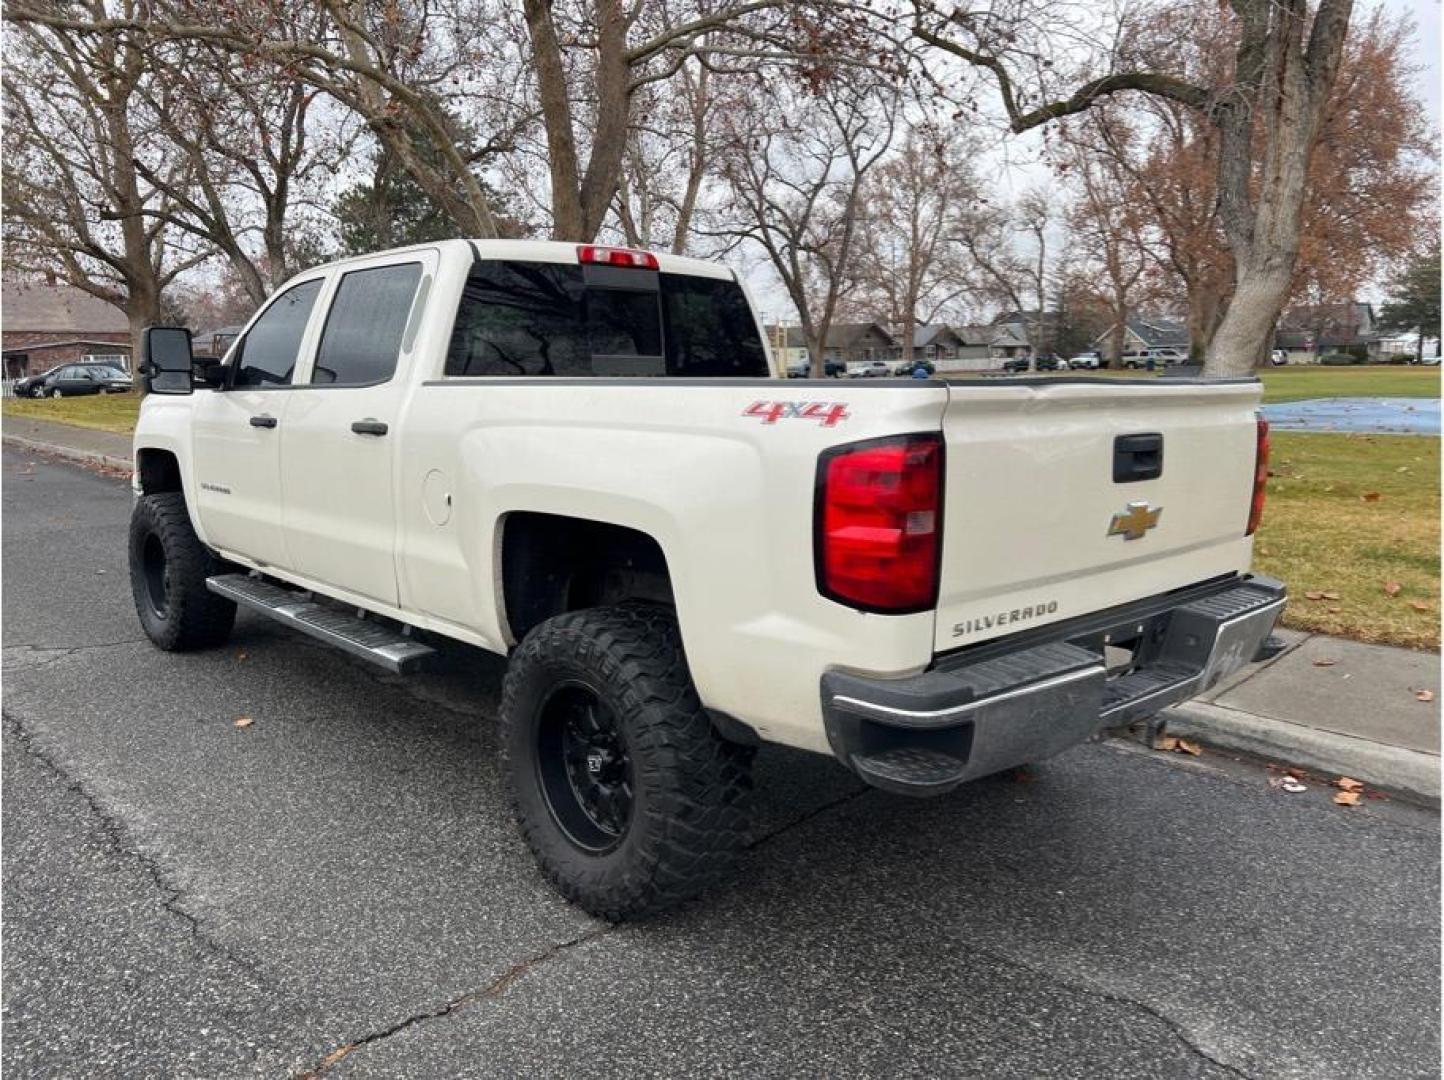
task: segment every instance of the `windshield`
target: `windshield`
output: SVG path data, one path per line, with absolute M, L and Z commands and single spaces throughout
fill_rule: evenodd
M 447 376 L 543 376 L 576 377 L 641 376 L 698 377 L 768 377 L 766 354 L 745 294 L 735 281 L 627 268 L 505 261 L 478 262 L 470 272 L 453 329 L 445 370 Z

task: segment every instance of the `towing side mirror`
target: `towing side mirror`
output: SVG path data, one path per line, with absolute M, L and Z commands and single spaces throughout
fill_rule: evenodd
M 194 362 L 190 330 L 183 327 L 156 326 L 145 328 L 142 337 L 142 360 L 139 370 L 145 380 L 147 393 L 185 395 L 193 392 L 192 370 Z

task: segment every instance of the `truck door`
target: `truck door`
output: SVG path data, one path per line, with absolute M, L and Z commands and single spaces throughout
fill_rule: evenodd
M 281 524 L 280 438 L 288 409 L 294 372 L 312 337 L 311 323 L 326 276 L 322 275 L 295 284 L 273 299 L 242 335 L 228 359 L 230 381 L 224 390 L 197 392 L 193 409 L 193 456 L 196 484 L 196 509 L 207 542 L 215 548 L 246 557 L 267 567 L 292 568 Z
M 408 255 L 405 261 L 360 262 L 340 273 L 320 334 L 314 361 L 292 400 L 281 435 L 283 519 L 296 572 L 314 580 L 391 606 L 399 602 L 395 567 L 396 525 L 394 486 L 396 426 L 405 396 L 407 363 L 413 333 L 407 334 L 424 280 L 434 273 L 436 256 L 429 252 Z

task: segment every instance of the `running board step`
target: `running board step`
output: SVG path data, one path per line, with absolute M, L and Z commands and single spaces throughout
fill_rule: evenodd
M 1180 692 L 1189 691 L 1203 673 L 1200 669 L 1190 664 L 1179 662 L 1164 662 L 1120 676 L 1109 681 L 1105 686 L 1101 715 L 1104 725 L 1110 727 L 1121 727 L 1159 712 L 1163 706 L 1179 699 Z
M 388 626 L 313 602 L 310 595 L 243 574 L 227 574 L 207 578 L 207 588 L 218 595 L 398 674 L 405 674 L 415 670 L 437 651 Z
M 897 747 L 872 754 L 853 754 L 850 762 L 864 780 L 873 786 L 886 790 L 913 795 L 942 793 L 960 784 L 968 775 L 967 762 L 945 751 L 921 747 Z

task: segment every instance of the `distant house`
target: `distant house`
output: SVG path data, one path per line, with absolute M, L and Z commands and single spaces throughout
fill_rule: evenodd
M 958 359 L 965 344 L 962 338 L 954 328 L 945 324 L 922 324 L 914 328 L 911 358 L 915 360 L 925 359 L 936 363 Z
M 850 365 L 875 360 L 896 360 L 899 355 L 897 341 L 879 322 L 834 324 L 829 330 L 824 347 L 824 360 L 844 363 Z M 785 357 L 784 363 L 791 365 L 803 363 L 807 358 L 806 341 L 801 327 L 786 327 L 785 341 L 780 351 L 774 343 L 774 351 Z
M 834 324 L 829 330 L 824 349 L 825 360 L 839 361 L 852 365 L 877 360 L 897 359 L 897 340 L 879 322 Z
M 1065 313 L 1057 310 L 1044 310 L 1032 309 L 1024 311 L 1010 311 L 999 314 L 992 321 L 992 327 L 1009 330 L 1012 341 L 1020 341 L 1024 347 L 1036 342 L 1038 351 L 1045 354 L 1059 352 L 1059 342 L 1066 327 L 1067 319 Z M 1008 348 L 1015 349 L 1007 356 L 1031 355 L 1031 348 L 1026 352 L 1017 352 L 1018 345 L 1008 344 Z
M 995 324 L 990 328 L 989 355 L 995 358 L 1008 359 L 1032 356 L 1033 351 L 1026 329 L 1023 325 L 1013 323 Z
M 1124 352 L 1169 348 L 1174 349 L 1186 356 L 1190 354 L 1190 339 L 1187 325 L 1179 320 L 1160 317 L 1136 317 L 1128 320 L 1125 326 L 1123 348 Z M 1116 323 L 1094 340 L 1094 346 L 1106 355 Z
M 953 327 L 961 342 L 956 360 L 939 365 L 942 370 L 976 371 L 993 369 L 1002 366 L 997 358 L 1003 354 L 993 352 L 993 343 L 1009 332 L 987 325 L 966 325 Z
M 1361 349 L 1371 358 L 1379 357 L 1385 346 L 1385 336 L 1378 330 L 1372 305 L 1365 302 L 1350 301 L 1336 304 L 1300 305 L 1288 309 L 1280 319 L 1276 330 L 1274 347 L 1287 353 L 1291 362 L 1316 362 L 1319 356 L 1330 353 Z
M 128 318 L 117 308 L 69 285 L 6 278 L 0 298 L 0 353 L 3 357 L 4 378 L 10 379 L 45 372 L 59 365 L 83 359 L 105 360 L 129 369 L 131 348 Z
M 200 332 L 193 335 L 193 354 L 199 358 L 222 359 L 243 328 L 241 324 L 237 324 Z

